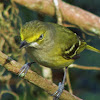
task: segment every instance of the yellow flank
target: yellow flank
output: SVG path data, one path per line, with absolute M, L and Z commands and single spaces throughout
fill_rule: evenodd
M 20 34 L 21 40 L 22 41 L 24 41 L 24 38 L 22 33 Z

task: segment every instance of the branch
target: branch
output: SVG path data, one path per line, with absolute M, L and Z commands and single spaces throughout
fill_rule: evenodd
M 53 1 L 56 11 L 57 23 L 60 25 L 62 25 L 62 17 L 59 7 L 59 0 L 53 0 Z
M 71 84 L 69 75 L 69 71 L 67 69 L 67 76 L 66 74 L 67 79 L 67 83 L 69 91 L 69 92 L 73 94 L 73 92 Z
M 78 7 L 71 5 L 60 0 L 59 1 L 59 8 L 60 10 L 64 21 L 67 21 L 78 26 L 82 29 L 87 30 L 94 33 L 95 35 L 99 35 L 100 37 L 100 17 L 97 16 L 93 14 Z M 55 14 L 55 7 L 53 3 L 53 0 L 12 0 L 15 1 L 17 3 L 27 7 L 28 8 L 35 11 L 46 14 L 52 16 L 56 15 Z
M 68 67 L 71 68 L 76 68 L 86 70 L 95 70 L 100 71 L 100 67 L 92 67 L 79 65 L 75 64 L 72 64 Z
M 49 81 L 36 73 L 30 70 L 29 70 L 27 74 L 25 75 L 24 79 L 25 79 L 31 83 L 32 83 L 40 87 L 49 93 L 49 94 L 53 94 L 58 88 L 58 86 L 53 83 L 50 81 Z M 19 71 L 22 66 L 21 64 L 15 61 L 0 51 L 0 64 L 5 67 L 8 71 L 10 71 L 16 74 L 18 74 Z M 68 92 L 64 90 L 60 98 L 62 100 L 83 100 L 79 98 L 74 95 L 73 95 Z

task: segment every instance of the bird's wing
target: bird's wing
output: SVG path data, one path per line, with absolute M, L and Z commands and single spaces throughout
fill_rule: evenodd
M 85 42 L 81 39 L 79 39 L 81 38 L 77 36 L 76 33 L 74 33 L 68 29 L 67 28 L 63 28 L 64 32 L 65 30 L 64 34 L 65 32 L 67 36 L 65 42 L 66 44 L 63 54 L 62 54 L 64 58 L 69 59 L 75 59 L 79 58 L 80 51 L 81 53 L 86 47 L 86 42 Z
M 76 43 L 75 43 L 68 48 L 66 48 L 64 54 L 63 52 L 63 57 L 67 59 L 75 59 L 79 58 L 79 54 L 77 52 L 79 49 L 80 45 L 80 41 Z

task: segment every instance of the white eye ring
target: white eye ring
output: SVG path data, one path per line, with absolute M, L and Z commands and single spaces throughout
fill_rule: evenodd
M 40 35 L 39 39 L 41 39 L 39 40 L 43 39 L 43 35 L 44 34 Z

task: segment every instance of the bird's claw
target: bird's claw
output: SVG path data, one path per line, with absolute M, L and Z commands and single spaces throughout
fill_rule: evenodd
M 19 71 L 19 76 L 23 77 L 23 75 L 24 77 L 27 72 L 30 66 L 30 63 L 26 63 L 26 65 L 25 63 Z
M 58 89 L 52 96 L 54 97 L 53 100 L 58 100 L 64 89 L 64 84 L 60 82 L 59 81 Z

